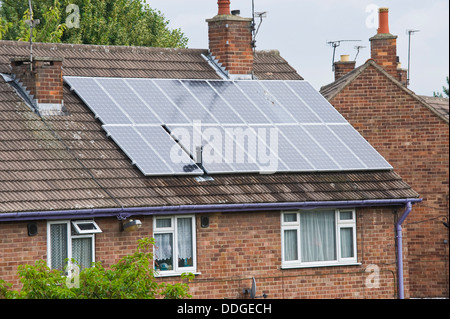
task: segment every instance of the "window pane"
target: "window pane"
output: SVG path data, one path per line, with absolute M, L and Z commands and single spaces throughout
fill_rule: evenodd
M 171 218 L 166 218 L 168 219 L 156 219 L 156 227 L 159 228 L 170 228 L 171 226 Z
M 341 258 L 349 258 L 354 257 L 353 240 L 353 229 L 351 228 L 341 228 L 340 230 Z
M 283 214 L 283 218 L 284 222 L 296 222 L 297 220 L 297 214 L 295 213 L 290 213 L 286 214 Z
M 173 270 L 173 237 L 171 233 L 165 234 L 155 234 L 155 268 L 161 270 Z
M 68 258 L 68 250 L 67 245 L 68 247 L 67 236 L 67 224 L 51 224 L 50 227 L 51 263 L 52 269 L 64 270 L 66 264 L 64 259 Z
M 353 213 L 351 211 L 347 211 L 345 212 L 340 212 L 340 220 L 352 220 L 353 216 Z
M 335 231 L 335 215 L 334 211 L 313 211 L 309 212 L 303 212 L 300 214 L 301 250 L 301 257 L 303 262 L 325 261 L 336 260 L 336 244 L 335 240 L 336 236 Z
M 178 267 L 189 267 L 193 266 L 193 252 L 192 229 L 192 218 L 177 218 L 177 231 L 178 253 Z
M 298 260 L 297 234 L 297 230 L 285 230 L 284 233 L 284 259 L 285 261 Z
M 92 257 L 92 238 L 73 238 L 72 241 L 72 257 L 82 269 L 91 267 L 91 263 L 93 262 Z

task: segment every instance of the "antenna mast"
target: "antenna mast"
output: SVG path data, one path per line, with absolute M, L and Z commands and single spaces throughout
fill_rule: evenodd
M 332 68 L 333 73 L 335 70 L 334 64 L 336 48 L 340 46 L 341 42 L 359 42 L 362 40 L 339 40 L 335 41 L 330 41 L 326 43 L 330 45 L 333 47 Z
M 33 53 L 33 43 L 32 39 L 33 35 L 33 28 L 40 23 L 40 20 L 38 19 L 34 20 L 33 17 L 33 12 L 31 0 L 28 0 L 29 7 L 29 11 L 30 19 L 25 21 L 26 24 L 30 26 L 30 69 L 32 72 Z
M 410 82 L 410 55 L 411 39 L 411 35 L 417 32 L 420 32 L 420 30 L 407 30 L 408 38 L 408 68 L 407 77 L 406 86 L 409 86 Z
M 357 51 L 356 55 L 354 59 L 356 61 L 357 58 L 361 49 L 366 48 L 365 46 L 355 46 L 355 48 Z
M 256 49 L 256 37 L 258 33 L 264 18 L 268 17 L 267 16 L 267 12 L 255 12 L 254 0 L 252 0 L 252 20 L 253 18 L 252 25 L 252 31 L 253 37 L 252 41 L 252 45 L 255 55 Z M 255 18 L 256 16 L 259 17 L 260 21 L 258 26 L 256 29 L 256 25 Z

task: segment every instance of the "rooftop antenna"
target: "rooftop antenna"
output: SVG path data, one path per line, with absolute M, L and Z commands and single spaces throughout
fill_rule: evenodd
M 254 1 L 255 0 L 252 0 L 252 13 L 253 17 L 252 28 L 253 37 L 252 42 L 252 46 L 255 54 L 256 48 L 256 37 L 258 33 L 264 18 L 268 17 L 267 16 L 267 12 L 255 12 Z M 255 19 L 257 16 L 260 20 L 257 29 Z
M 420 30 L 407 30 L 408 38 L 408 68 L 407 77 L 406 86 L 409 86 L 410 82 L 410 55 L 411 39 L 411 35 L 417 32 L 420 32 Z
M 33 43 L 32 39 L 33 35 L 33 28 L 40 23 L 40 20 L 38 19 L 34 20 L 33 17 L 33 13 L 32 4 L 31 0 L 28 0 L 29 7 L 29 11 L 30 19 L 25 21 L 26 24 L 29 25 L 30 29 L 30 40 L 29 38 L 30 44 L 30 70 L 33 71 L 32 67 L 33 57 Z
M 356 56 L 355 56 L 354 60 L 355 62 L 357 58 L 361 49 L 366 48 L 365 46 L 357 46 L 353 47 L 357 50 Z
M 362 40 L 338 40 L 336 41 L 330 41 L 326 43 L 330 45 L 333 47 L 332 68 L 333 73 L 335 69 L 334 64 L 336 48 L 340 46 L 341 42 L 358 42 Z

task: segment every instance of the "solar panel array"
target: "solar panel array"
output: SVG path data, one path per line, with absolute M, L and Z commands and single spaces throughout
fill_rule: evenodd
M 167 175 L 237 173 L 255 173 L 372 170 L 393 169 L 378 152 L 306 81 L 237 81 L 107 78 L 66 77 L 64 79 L 103 124 L 103 128 L 144 175 Z M 199 146 L 202 154 L 201 165 L 196 165 Z

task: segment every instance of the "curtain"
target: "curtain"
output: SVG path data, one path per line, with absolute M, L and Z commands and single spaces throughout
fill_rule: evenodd
M 73 238 L 72 241 L 72 258 L 80 265 L 81 269 L 91 267 L 92 259 L 92 238 Z
M 341 258 L 347 258 L 354 257 L 353 244 L 353 228 L 340 228 L 340 236 L 341 254 Z
M 50 242 L 51 252 L 51 265 L 52 269 L 64 270 L 66 264 L 64 259 L 68 258 L 68 253 L 67 230 L 67 224 L 50 224 L 50 237 L 51 244 Z
M 178 254 L 178 258 L 183 260 L 192 259 L 193 255 L 192 228 L 192 218 L 177 218 L 177 234 Z
M 155 258 L 158 260 L 172 259 L 173 243 L 172 235 L 171 233 L 168 233 L 164 234 L 155 234 Z
M 321 261 L 336 260 L 335 226 L 335 211 L 313 211 L 309 212 L 302 212 L 300 215 L 301 250 L 302 262 L 308 262 Z
M 285 261 L 298 260 L 297 234 L 297 230 L 285 230 L 284 233 L 284 259 Z

